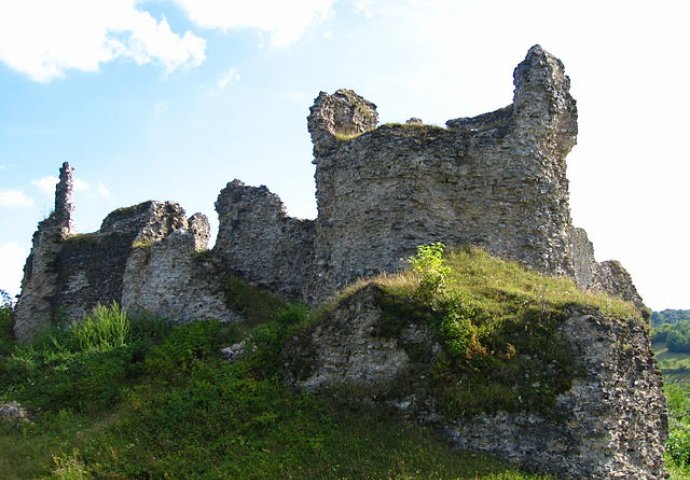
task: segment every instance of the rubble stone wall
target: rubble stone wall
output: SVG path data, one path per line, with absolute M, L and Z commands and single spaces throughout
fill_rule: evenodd
M 226 269 L 260 286 L 274 291 L 292 299 L 299 299 L 303 297 L 303 289 L 312 271 L 313 253 L 314 221 L 296 219 L 287 216 L 285 208 L 280 198 L 265 187 L 250 187 L 235 179 L 221 191 L 216 202 L 216 207 L 220 223 L 214 253 Z

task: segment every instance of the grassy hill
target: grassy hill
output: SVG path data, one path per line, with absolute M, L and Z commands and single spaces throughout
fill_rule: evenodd
M 8 339 L 8 315 L 2 317 L 0 344 L 0 400 L 18 400 L 30 411 L 31 423 L 2 421 L 0 425 L 0 478 L 7 479 L 363 479 L 454 479 L 506 480 L 548 478 L 522 473 L 486 455 L 453 451 L 437 433 L 405 422 L 385 408 L 350 404 L 337 398 L 296 392 L 285 386 L 280 374 L 285 343 L 311 328 L 323 315 L 300 305 L 289 305 L 236 279 L 227 283 L 233 294 L 233 307 L 249 319 L 244 327 L 207 321 L 175 326 L 147 316 L 131 318 L 114 306 L 100 308 L 72 329 L 55 329 L 31 345 L 17 346 Z M 403 275 L 377 278 L 395 300 L 389 307 L 394 311 L 420 315 L 414 302 L 431 302 L 439 313 L 449 309 L 453 323 L 429 317 L 449 354 L 460 369 L 468 351 L 480 353 L 495 368 L 505 365 L 507 379 L 512 348 L 540 348 L 540 336 L 549 333 L 535 321 L 541 317 L 557 323 L 560 311 L 572 303 L 633 316 L 632 306 L 605 297 L 582 294 L 566 279 L 547 279 L 508 262 L 502 262 L 474 249 L 450 254 L 447 267 L 428 258 Z M 244 341 L 247 355 L 232 363 L 219 359 L 219 348 Z M 521 343 L 515 331 L 534 332 Z M 506 396 L 506 405 L 521 408 L 512 396 Z M 498 383 L 485 390 L 503 392 Z M 393 320 L 386 328 L 398 328 Z
M 663 375 L 666 382 L 677 382 L 685 384 L 690 384 L 690 353 L 670 352 L 664 342 L 654 342 L 652 346 Z

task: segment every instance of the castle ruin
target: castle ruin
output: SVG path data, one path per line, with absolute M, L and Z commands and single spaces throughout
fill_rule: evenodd
M 313 141 L 318 216 L 314 221 L 288 217 L 281 199 L 263 186 L 251 187 L 236 179 L 226 185 L 216 200 L 219 228 L 216 244 L 204 262 L 192 260 L 197 251 L 206 249 L 209 235 L 206 217 L 198 213 L 187 219 L 179 204 L 152 201 L 111 212 L 95 234 L 73 235 L 71 216 L 72 167 L 64 163 L 56 191 L 55 211 L 37 228 L 17 307 L 15 333 L 21 340 L 61 318 L 75 319 L 95 305 L 116 301 L 130 309 L 143 309 L 179 321 L 208 318 L 232 319 L 238 316 L 224 307 L 222 289 L 212 281 L 229 272 L 288 298 L 321 305 L 338 290 L 357 279 L 402 269 L 418 245 L 440 241 L 449 246 L 477 245 L 500 257 L 516 260 L 543 273 L 570 276 L 585 290 L 603 291 L 643 305 L 627 272 L 618 262 L 597 263 L 585 231 L 571 225 L 565 157 L 577 141 L 577 111 L 561 61 L 535 45 L 514 71 L 514 100 L 511 105 L 476 117 L 449 120 L 444 128 L 424 124 L 416 118 L 403 124 L 378 125 L 376 106 L 351 90 L 339 90 L 331 95 L 321 92 L 310 109 L 307 125 Z
M 423 124 L 419 119 L 379 126 L 376 106 L 349 89 L 318 95 L 307 119 L 313 145 L 318 213 L 316 220 L 290 218 L 280 198 L 263 186 L 252 188 L 235 179 L 221 191 L 215 204 L 219 219 L 219 232 L 213 250 L 207 250 L 210 235 L 208 219 L 200 212 L 189 217 L 177 203 L 150 201 L 109 213 L 96 233 L 75 234 L 72 225 L 72 167 L 62 164 L 53 213 L 38 225 L 15 312 L 14 335 L 24 342 L 55 323 L 75 321 L 97 305 L 117 302 L 130 311 L 142 310 L 176 322 L 210 319 L 241 322 L 223 285 L 231 274 L 290 299 L 321 305 L 353 280 L 402 269 L 418 245 L 441 241 L 450 247 L 477 245 L 500 257 L 516 260 L 543 273 L 569 276 L 583 289 L 608 293 L 644 306 L 626 270 L 616 261 L 597 263 L 585 231 L 571 225 L 565 158 L 577 141 L 577 111 L 561 61 L 535 45 L 515 70 L 513 104 L 477 117 L 448 120 L 445 128 Z M 583 373 L 558 400 L 558 418 L 544 418 L 535 413 L 481 415 L 468 420 L 446 419 L 446 434 L 461 448 L 489 451 L 510 462 L 571 478 L 634 478 L 654 480 L 665 478 L 662 463 L 666 416 L 660 376 L 650 348 L 647 328 L 635 320 L 608 321 L 592 313 L 572 310 L 561 328 L 582 366 Z M 363 290 L 350 309 L 335 310 L 324 322 L 345 321 L 349 338 L 315 338 L 315 350 L 347 361 L 333 373 L 336 379 L 346 375 L 355 349 L 377 369 L 376 362 L 405 357 L 394 341 L 373 338 L 371 325 L 380 313 Z M 356 376 L 364 369 L 355 364 Z

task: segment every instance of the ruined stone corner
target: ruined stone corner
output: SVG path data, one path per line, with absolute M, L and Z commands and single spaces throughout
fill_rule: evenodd
M 376 105 L 349 89 L 338 89 L 332 95 L 322 91 L 316 98 L 307 118 L 309 131 L 314 145 L 314 155 L 316 159 L 336 148 L 341 142 L 349 140 L 377 127 L 378 121 L 378 114 L 376 110 Z

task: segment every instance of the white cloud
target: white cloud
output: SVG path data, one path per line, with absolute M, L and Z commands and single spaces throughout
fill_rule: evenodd
M 15 243 L 0 244 L 0 265 L 3 265 L 0 269 L 0 289 L 7 291 L 12 296 L 19 294 L 24 262 L 29 252 Z
M 132 58 L 137 64 L 160 63 L 168 73 L 178 68 L 200 65 L 205 59 L 205 40 L 189 32 L 179 35 L 171 30 L 165 18 L 159 21 L 146 12 L 136 8 L 136 0 L 103 0 L 96 2 L 92 0 L 23 0 L 0 2 L 0 60 L 36 81 L 47 82 L 53 79 L 64 77 L 65 70 L 97 71 L 100 65 L 120 57 Z
M 240 79 L 240 75 L 238 70 L 234 68 L 231 68 L 225 72 L 224 72 L 217 84 L 218 90 L 222 90 L 232 83 L 237 83 Z
M 59 181 L 58 177 L 52 176 L 48 176 L 37 179 L 31 181 L 31 184 L 35 186 L 42 192 L 48 195 L 52 195 L 55 191 L 55 186 Z
M 59 181 L 58 177 L 52 176 L 48 176 L 37 179 L 31 181 L 31 184 L 37 187 L 42 192 L 47 195 L 53 195 L 55 192 L 55 187 Z M 73 188 L 75 192 L 81 191 L 85 191 L 90 188 L 90 184 L 87 182 L 79 178 L 74 178 Z
M 84 191 L 88 190 L 90 188 L 90 184 L 87 182 L 78 178 L 74 178 L 73 188 L 75 192 Z
M 111 193 L 103 183 L 98 183 L 95 188 L 95 191 L 98 196 L 102 199 L 109 199 L 112 195 Z
M 252 28 L 269 34 L 271 46 L 278 47 L 285 47 L 296 41 L 311 24 L 327 17 L 331 14 L 331 7 L 335 0 L 304 0 L 296 1 L 274 0 L 256 0 L 250 1 L 231 0 L 220 2 L 213 0 L 172 0 L 185 10 L 189 18 L 197 25 L 206 28 L 216 28 L 226 30 L 241 28 Z
M 0 192 L 0 207 L 27 207 L 33 205 L 32 199 L 26 195 L 23 191 L 14 189 L 2 189 Z

